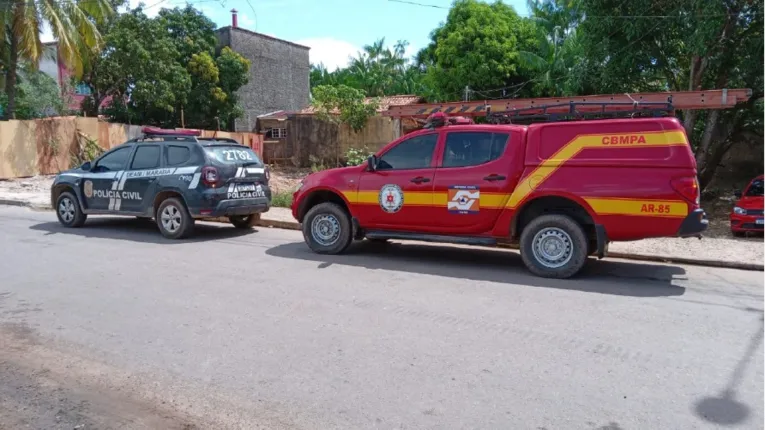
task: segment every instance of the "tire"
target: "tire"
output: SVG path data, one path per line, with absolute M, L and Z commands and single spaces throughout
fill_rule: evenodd
M 189 236 L 193 232 L 195 221 L 190 215 L 183 202 L 177 198 L 173 197 L 164 200 L 159 206 L 155 218 L 158 227 L 163 236 L 170 239 L 181 239 Z
M 228 217 L 230 222 L 238 229 L 249 229 L 255 227 L 260 219 L 260 214 L 249 214 L 251 215 L 230 216 Z
M 535 275 L 547 278 L 567 279 L 573 276 L 579 272 L 587 261 L 588 253 L 588 240 L 582 227 L 570 217 L 563 215 L 543 215 L 534 219 L 523 229 L 520 240 L 521 256 L 527 269 Z M 557 259 L 545 259 L 541 247 L 534 244 L 540 242 L 546 235 L 549 244 L 568 247 L 568 253 L 564 250 Z M 555 257 L 554 253 L 551 257 Z
M 302 224 L 302 228 L 304 239 L 312 251 L 319 254 L 327 254 L 332 255 L 339 254 L 345 251 L 352 242 L 352 229 L 350 217 L 342 207 L 334 203 L 326 202 L 317 205 L 311 208 L 306 215 Z M 322 229 L 315 232 L 314 229 Z
M 75 228 L 81 227 L 85 223 L 87 216 L 82 210 L 78 201 L 74 194 L 69 191 L 67 191 L 60 194 L 56 203 L 56 212 L 58 220 L 64 227 Z

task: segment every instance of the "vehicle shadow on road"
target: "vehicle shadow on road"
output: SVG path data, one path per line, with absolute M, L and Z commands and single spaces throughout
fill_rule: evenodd
M 280 245 L 266 250 L 266 254 L 277 257 L 319 262 L 318 269 L 326 268 L 334 264 L 356 266 L 374 270 L 385 270 L 442 276 L 471 280 L 515 284 L 616 295 L 642 297 L 656 297 L 679 296 L 685 294 L 685 287 L 673 285 L 673 280 L 681 279 L 685 272 L 682 267 L 608 260 L 596 261 L 592 258 L 579 275 L 572 279 L 562 280 L 541 278 L 530 274 L 526 269 L 518 253 L 508 250 L 472 248 L 397 243 L 379 244 L 365 241 L 354 243 L 346 254 L 333 256 L 313 253 L 303 242 Z
M 243 236 L 257 232 L 257 229 L 238 229 L 229 224 L 206 222 L 202 223 L 197 222 L 193 233 L 188 239 L 176 240 L 167 239 L 163 237 L 154 221 L 124 217 L 100 218 L 88 219 L 83 227 L 77 228 L 67 228 L 56 222 L 49 222 L 32 225 L 29 229 L 46 232 L 48 234 L 68 234 L 91 238 L 98 238 L 160 244 L 179 244 L 212 241 L 222 239 L 229 239 Z

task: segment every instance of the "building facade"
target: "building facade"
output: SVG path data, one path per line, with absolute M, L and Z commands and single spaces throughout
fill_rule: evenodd
M 237 24 L 236 10 L 232 14 L 232 25 L 220 28 L 216 32 L 218 39 L 218 49 L 228 46 L 251 62 L 249 82 L 238 90 L 239 101 L 246 113 L 235 121 L 235 131 L 255 132 L 258 116 L 279 110 L 296 111 L 310 105 L 310 74 L 309 47 L 304 46 L 241 28 Z

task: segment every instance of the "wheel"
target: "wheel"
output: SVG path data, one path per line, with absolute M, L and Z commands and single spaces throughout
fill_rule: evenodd
M 165 200 L 161 203 L 157 211 L 156 217 L 156 222 L 162 235 L 170 239 L 180 239 L 189 236 L 193 230 L 195 221 L 190 215 L 183 202 L 178 199 L 173 197 Z
M 521 256 L 526 267 L 534 274 L 540 277 L 566 279 L 578 273 L 587 261 L 588 241 L 584 231 L 580 225 L 570 217 L 563 215 L 543 215 L 532 220 L 522 231 L 520 242 Z
M 247 229 L 255 227 L 257 223 L 260 219 L 260 214 L 252 214 L 248 215 L 228 216 L 229 220 L 236 228 L 241 229 Z
M 302 225 L 302 229 L 304 238 L 309 247 L 315 252 L 321 254 L 339 254 L 346 250 L 352 241 L 352 228 L 350 218 L 344 209 L 340 206 L 334 203 L 326 202 L 315 206 L 309 210 L 304 219 Z
M 71 192 L 67 191 L 60 194 L 57 200 L 57 208 L 56 212 L 58 220 L 63 226 L 72 228 L 81 227 L 85 222 L 87 218 L 87 214 L 84 214 L 75 196 Z

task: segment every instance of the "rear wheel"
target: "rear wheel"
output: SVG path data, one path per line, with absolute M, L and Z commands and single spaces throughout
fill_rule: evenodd
M 187 237 L 192 233 L 195 221 L 190 215 L 183 202 L 174 197 L 164 200 L 159 206 L 156 216 L 156 221 L 162 235 L 170 239 L 179 239 Z
M 73 228 L 80 227 L 84 224 L 87 218 L 87 214 L 84 214 L 75 196 L 71 192 L 67 191 L 60 194 L 57 200 L 56 209 L 57 218 L 62 225 Z
M 522 259 L 529 271 L 538 276 L 548 278 L 568 278 L 578 273 L 587 261 L 588 249 L 588 241 L 584 231 L 580 225 L 570 217 L 563 215 L 543 215 L 532 220 L 523 230 L 520 241 Z
M 304 219 L 302 225 L 302 229 L 305 241 L 314 252 L 321 254 L 339 254 L 346 250 L 352 241 L 352 230 L 350 218 L 344 209 L 335 203 L 327 202 L 315 206 L 309 210 Z
M 236 228 L 241 229 L 247 229 L 255 227 L 260 219 L 260 214 L 252 214 L 248 215 L 229 216 L 229 220 Z

